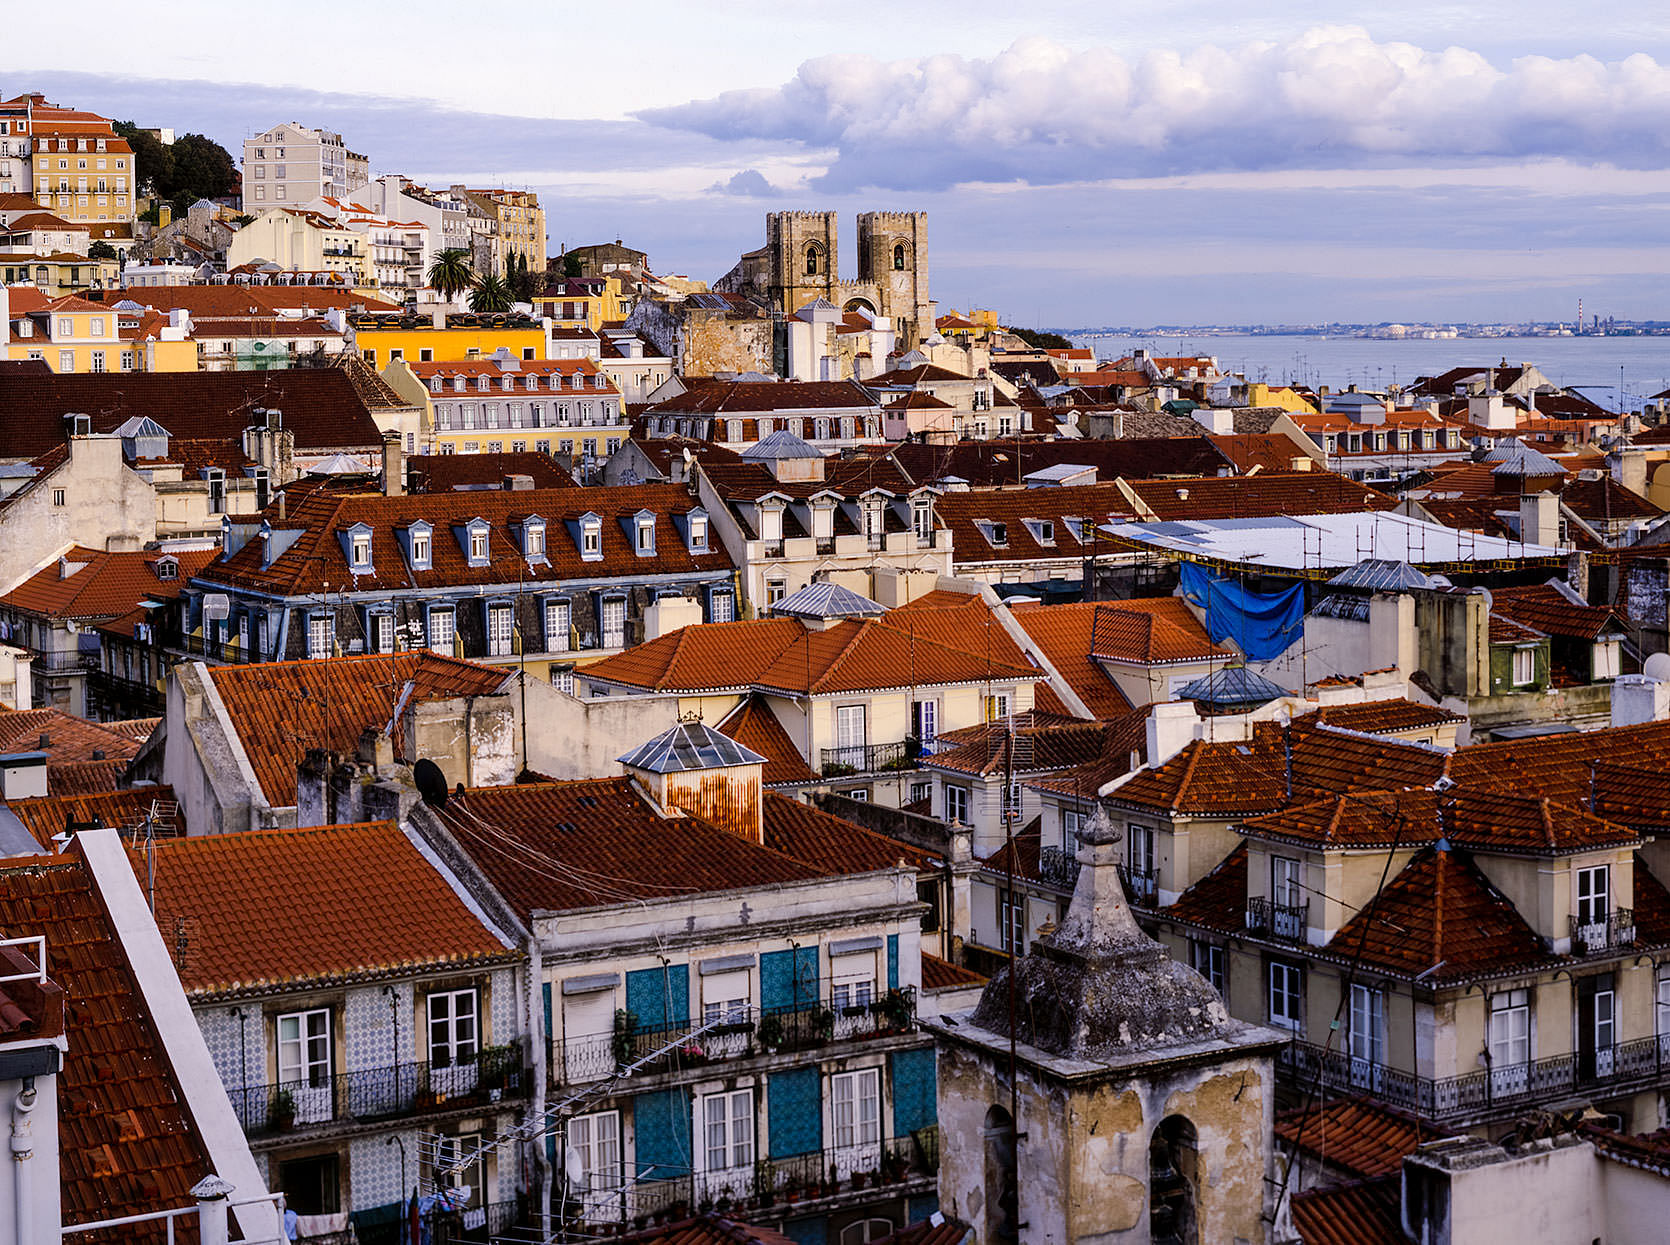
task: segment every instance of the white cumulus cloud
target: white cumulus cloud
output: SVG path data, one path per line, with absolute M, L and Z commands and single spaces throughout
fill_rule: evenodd
M 832 55 L 804 62 L 793 79 L 777 87 L 736 91 L 638 115 L 656 125 L 728 140 L 776 141 L 834 152 L 818 189 L 931 188 L 978 181 L 1038 184 L 1222 170 L 1374 166 L 1378 164 L 1556 157 L 1636 168 L 1670 168 L 1670 69 L 1643 53 L 1607 63 L 1582 53 L 1561 59 L 1528 55 L 1500 65 L 1465 47 L 1431 50 L 1401 42 L 1379 42 L 1357 27 L 1319 27 L 1290 40 L 1223 47 L 1206 44 L 1127 57 L 1109 46 L 1078 50 L 1044 38 L 1025 38 L 989 59 L 947 55 L 886 61 L 863 55 Z

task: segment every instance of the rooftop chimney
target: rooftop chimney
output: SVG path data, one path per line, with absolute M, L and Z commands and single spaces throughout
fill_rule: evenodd
M 510 474 L 504 476 L 502 482 L 503 491 L 531 491 L 535 487 L 531 476 L 523 474 Z
M 383 433 L 382 458 L 382 489 L 385 496 L 394 497 L 403 496 L 405 492 L 405 471 L 404 454 L 401 435 L 397 430 Z

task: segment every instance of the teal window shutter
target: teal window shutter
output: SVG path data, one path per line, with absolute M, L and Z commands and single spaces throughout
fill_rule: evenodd
M 894 1131 L 896 1136 L 904 1136 L 937 1123 L 937 1067 L 934 1047 L 895 1052 L 889 1057 L 893 1085 Z
M 635 1016 L 639 1030 L 656 1030 L 685 1025 L 689 1019 L 688 965 L 680 964 L 628 972 L 626 976 L 626 1009 Z
M 797 996 L 800 1005 L 809 1007 L 819 1002 L 819 949 L 815 946 L 797 948 L 796 952 L 795 969 Z
M 899 985 L 899 935 L 890 933 L 887 937 L 886 949 L 887 953 L 887 985 L 889 990 L 897 989 Z
M 789 950 L 766 952 L 760 956 L 761 978 L 761 1007 L 767 1010 L 810 1009 L 819 1003 L 819 951 L 816 945 Z
M 543 1010 L 546 1041 L 549 1043 L 553 1030 L 552 984 L 548 981 L 543 983 Z
M 822 1147 L 821 1126 L 820 1073 L 817 1067 L 806 1067 L 772 1074 L 767 1085 L 770 1157 L 776 1159 L 818 1152 Z
M 684 1092 L 676 1089 L 635 1096 L 633 1100 L 637 1180 L 668 1179 L 689 1174 L 692 1170 L 691 1129 L 691 1102 Z
M 828 1220 L 823 1217 L 789 1220 L 783 1227 L 783 1234 L 797 1245 L 827 1245 L 828 1237 Z

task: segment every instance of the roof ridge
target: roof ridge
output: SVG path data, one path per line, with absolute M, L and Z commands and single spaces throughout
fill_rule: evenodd
M 859 619 L 851 637 L 835 656 L 824 664 L 823 668 L 816 678 L 808 678 L 807 693 L 812 693 L 828 680 L 852 652 L 856 645 L 870 634 L 875 619 Z M 806 636 L 808 651 L 808 662 L 810 659 L 811 631 Z M 915 638 L 912 632 L 913 644 Z

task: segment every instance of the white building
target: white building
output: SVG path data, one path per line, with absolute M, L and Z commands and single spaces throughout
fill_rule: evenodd
M 322 195 L 345 198 L 369 180 L 368 158 L 347 149 L 340 134 L 310 128 L 293 122 L 283 123 L 244 141 L 243 157 L 243 209 L 248 214 L 276 204 L 302 205 Z

